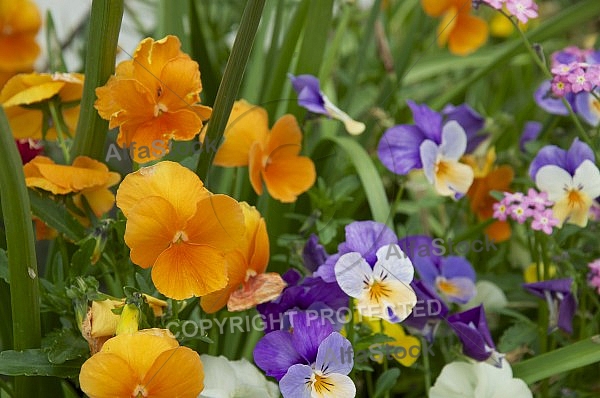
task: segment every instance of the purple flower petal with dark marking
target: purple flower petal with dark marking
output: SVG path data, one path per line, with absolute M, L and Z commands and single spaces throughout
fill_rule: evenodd
M 483 305 L 479 306 L 460 313 L 454 314 L 447 319 L 449 324 L 455 332 L 458 338 L 460 339 L 463 346 L 463 353 L 468 356 L 478 361 L 485 361 L 491 358 L 495 358 L 495 346 L 491 337 L 485 316 Z M 500 365 L 498 362 L 496 366 Z
M 555 165 L 565 170 L 573 176 L 576 170 L 585 160 L 589 160 L 595 163 L 595 157 L 593 151 L 587 144 L 582 142 L 575 138 L 568 151 L 553 145 L 549 145 L 542 148 L 533 160 L 530 166 L 529 171 L 530 178 L 535 181 L 535 177 L 540 168 L 549 165 Z
M 445 319 L 449 311 L 448 307 L 439 296 L 422 281 L 413 281 L 411 285 L 417 297 L 417 303 L 412 312 L 404 321 L 403 325 L 417 330 L 430 344 L 433 343 L 435 333 L 442 319 Z
M 550 317 L 548 334 L 558 328 L 570 334 L 572 333 L 572 320 L 577 308 L 576 300 L 572 292 L 572 288 L 573 278 L 566 278 L 539 282 L 522 285 L 526 290 L 532 294 L 547 301 Z

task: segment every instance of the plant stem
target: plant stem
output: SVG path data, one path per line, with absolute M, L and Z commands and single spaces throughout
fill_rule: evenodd
M 240 87 L 241 82 L 264 6 L 265 0 L 249 0 L 245 8 L 229 59 L 226 66 L 222 80 L 217 93 L 211 119 L 208 125 L 205 140 L 220 143 L 232 108 Z M 214 151 L 201 151 L 199 158 L 196 173 L 206 185 L 209 170 L 215 155 Z
M 13 336 L 13 349 L 18 350 L 40 347 L 41 337 L 41 329 L 37 262 L 35 250 L 35 242 L 29 201 L 22 164 L 9 124 L 3 109 L 0 106 L 0 193 L 7 244 L 7 251 L 10 280 L 10 287 Z M 15 380 L 15 397 L 30 397 L 39 396 L 38 384 L 36 379 L 28 379 L 23 376 L 17 376 Z
M 429 390 L 431 386 L 431 375 L 430 362 L 428 354 L 427 344 L 428 344 L 425 338 L 421 336 L 421 346 L 422 344 L 421 354 L 423 359 L 424 373 L 425 395 L 429 397 Z M 425 349 L 422 348 L 425 347 Z
M 50 100 L 48 103 L 48 108 L 51 115 L 54 127 L 56 129 L 58 140 L 59 145 L 63 154 L 65 163 L 67 164 L 71 164 L 70 158 L 70 154 L 66 144 L 66 138 L 68 135 L 65 131 L 63 121 L 59 114 L 59 110 L 56 101 Z

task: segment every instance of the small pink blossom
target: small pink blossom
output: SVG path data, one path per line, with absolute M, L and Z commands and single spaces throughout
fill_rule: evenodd
M 482 0 L 482 2 L 487 4 L 493 8 L 497 9 L 501 9 L 503 4 L 507 1 L 505 0 Z
M 590 272 L 588 275 L 588 285 L 596 289 L 599 295 L 600 293 L 600 259 L 596 259 L 596 260 L 588 264 L 589 270 L 590 268 Z
M 527 195 L 524 199 L 524 202 L 529 206 L 533 208 L 533 210 L 542 211 L 546 210 L 546 208 L 553 205 L 552 201 L 548 200 L 548 194 L 545 192 L 537 192 L 534 188 L 530 188 Z
M 587 79 L 586 74 L 582 68 L 578 68 L 566 77 L 571 84 L 572 92 L 577 93 L 583 91 L 587 91 L 587 92 L 591 91 L 592 87 L 591 83 Z
M 558 64 L 552 67 L 551 71 L 553 75 L 564 76 L 568 76 L 571 72 L 573 68 L 573 66 L 577 64 L 575 63 L 567 64 L 559 63 Z
M 524 194 L 521 192 L 512 193 L 508 192 L 504 192 L 504 197 L 503 202 L 504 200 L 507 205 L 513 204 L 511 203 L 520 203 L 522 202 L 524 198 Z
M 554 217 L 551 209 L 547 209 L 539 213 L 538 211 L 533 213 L 533 220 L 531 224 L 532 229 L 538 231 L 540 230 L 549 235 L 552 233 L 553 227 L 559 224 L 559 220 Z
M 494 218 L 500 221 L 506 221 L 508 214 L 508 208 L 505 203 L 504 204 L 502 200 L 501 202 L 497 202 L 493 204 L 493 211 L 494 209 L 493 218 Z
M 571 92 L 572 91 L 571 87 L 571 83 L 569 81 L 567 76 L 562 76 L 556 75 L 553 79 L 551 85 L 551 89 L 553 94 L 558 97 L 562 97 Z
M 510 217 L 519 223 L 519 224 L 523 224 L 532 214 L 532 210 L 528 208 L 528 207 L 521 203 L 522 204 L 514 204 L 509 207 L 509 213 Z
M 509 12 L 513 15 L 522 23 L 526 23 L 530 19 L 536 18 L 538 15 L 537 11 L 538 7 L 536 3 L 532 0 L 506 0 L 506 6 Z

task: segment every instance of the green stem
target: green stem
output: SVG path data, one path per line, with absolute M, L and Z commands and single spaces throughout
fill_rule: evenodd
M 421 337 L 421 344 L 423 348 L 421 350 L 421 354 L 423 359 L 424 373 L 424 377 L 425 395 L 429 397 L 429 390 L 431 386 L 431 373 L 430 362 L 428 354 L 428 350 L 427 347 L 428 343 L 424 337 Z
M 218 90 L 210 122 L 208 126 L 205 140 L 220 143 L 234 102 L 237 96 L 248 59 L 266 0 L 249 0 L 245 8 L 229 59 L 225 68 L 224 75 Z M 196 173 L 206 185 L 209 170 L 215 155 L 214 151 L 201 151 L 199 158 Z
M 86 55 L 85 78 L 79 119 L 71 152 L 73 158 L 82 155 L 88 156 L 98 160 L 103 160 L 104 145 L 108 128 L 108 122 L 100 117 L 94 108 L 96 97 L 95 91 L 97 87 L 104 85 L 115 70 L 115 60 L 124 6 L 124 0 L 93 0 L 92 5 Z
M 7 250 L 10 280 L 10 287 L 14 350 L 21 350 L 40 347 L 41 338 L 38 275 L 34 235 L 29 201 L 22 164 L 4 109 L 0 108 L 0 193 L 7 243 Z M 23 376 L 15 377 L 15 393 L 17 397 L 28 397 L 39 396 L 38 383 L 33 379 L 28 379 Z
M 59 114 L 59 110 L 56 101 L 52 100 L 48 102 L 48 107 L 52 118 L 53 124 L 57 132 L 58 142 L 64 157 L 65 164 L 71 164 L 69 151 L 66 144 L 66 138 L 68 135 L 65 131 L 63 121 Z

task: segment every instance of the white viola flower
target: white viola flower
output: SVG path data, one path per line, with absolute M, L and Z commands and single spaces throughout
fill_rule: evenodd
M 503 361 L 501 369 L 484 362 L 466 363 L 468 362 L 455 362 L 445 365 L 435 383 L 430 390 L 429 398 L 532 398 L 532 394 L 527 385 L 523 380 L 517 378 L 513 378 L 511 367 L 507 361 Z
M 455 198 L 461 197 L 469 190 L 474 178 L 474 173 L 471 167 L 458 161 L 464 155 L 467 145 L 467 136 L 465 131 L 457 121 L 450 121 L 443 126 L 442 131 L 441 143 L 438 145 L 433 141 L 428 139 L 422 142 L 419 148 L 421 161 L 423 166 L 423 170 L 428 181 L 433 184 L 437 192 L 443 196 L 451 196 Z
M 204 389 L 198 398 L 241 398 L 254 397 L 277 398 L 280 396 L 277 384 L 267 380 L 263 374 L 253 365 L 245 359 L 231 361 L 222 355 L 218 357 L 202 354 L 201 358 L 204 370 Z
M 372 269 L 369 263 L 357 252 L 350 252 L 341 256 L 334 267 L 336 279 L 341 289 L 350 296 L 357 299 L 357 310 L 361 315 L 380 318 L 394 323 L 401 322 L 410 315 L 417 301 L 416 294 L 410 285 L 414 276 L 414 268 L 410 260 L 396 244 L 389 244 L 378 249 L 376 253 L 377 260 Z
M 541 167 L 535 176 L 536 184 L 540 190 L 548 193 L 548 199 L 555 203 L 552 210 L 553 216 L 559 220 L 561 226 L 566 220 L 581 227 L 586 227 L 589 215 L 589 211 L 594 199 L 600 195 L 600 172 L 597 166 L 591 160 L 586 159 L 576 168 L 573 176 L 566 170 L 556 165 L 548 165 Z

